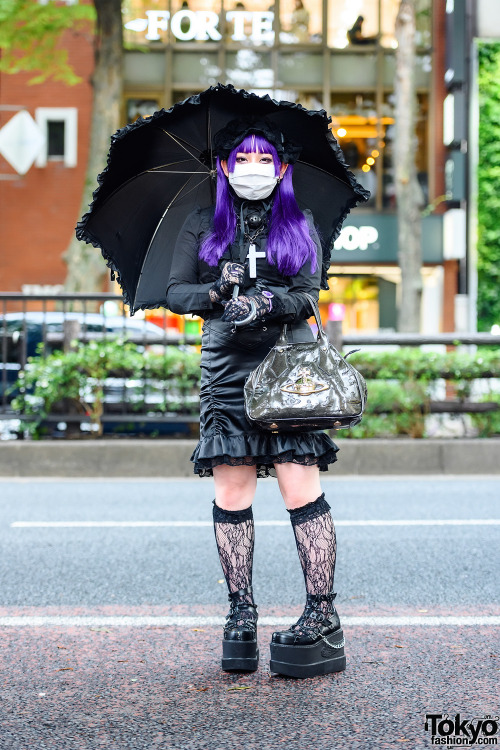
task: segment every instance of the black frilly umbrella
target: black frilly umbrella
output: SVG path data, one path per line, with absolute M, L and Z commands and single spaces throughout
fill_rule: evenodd
M 89 210 L 77 225 L 77 238 L 100 248 L 112 275 L 116 276 L 132 314 L 139 309 L 162 307 L 166 305 L 165 294 L 176 239 L 187 215 L 196 205 L 204 209 L 215 202 L 215 155 L 212 151 L 212 136 L 236 117 L 267 117 L 290 139 L 303 147 L 294 168 L 293 185 L 299 207 L 311 209 L 323 243 L 323 270 L 322 287 L 327 289 L 326 278 L 332 245 L 350 209 L 370 196 L 348 170 L 341 151 L 328 126 L 330 121 L 325 111 L 313 111 L 291 102 L 277 102 L 266 95 L 262 97 L 227 85 L 219 84 L 166 110 L 161 110 L 146 118 L 141 118 L 119 130 L 112 136 L 106 169 L 97 178 L 99 184 Z

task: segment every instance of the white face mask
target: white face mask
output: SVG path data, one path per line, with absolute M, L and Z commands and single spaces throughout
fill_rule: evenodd
M 235 164 L 234 171 L 229 173 L 228 179 L 231 186 L 238 197 L 248 200 L 260 200 L 269 196 L 273 190 L 277 183 L 278 179 L 275 174 L 275 168 L 274 163 L 267 164 L 255 163 L 246 163 L 242 164 Z

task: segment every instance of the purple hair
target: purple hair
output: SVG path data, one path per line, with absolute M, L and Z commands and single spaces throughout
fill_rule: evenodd
M 283 178 L 276 189 L 272 206 L 267 246 L 267 258 L 269 263 L 276 266 L 284 276 L 294 276 L 307 261 L 311 261 L 311 274 L 317 269 L 316 246 L 310 235 L 306 218 L 297 205 L 292 185 L 293 166 L 289 164 Z M 228 181 L 222 169 L 219 158 L 217 156 L 217 182 L 215 212 L 213 222 L 213 232 L 203 239 L 198 257 L 215 267 L 226 250 L 236 239 L 237 217 Z M 246 137 L 229 155 L 227 163 L 229 172 L 234 171 L 237 153 L 268 153 L 272 155 L 275 168 L 275 175 L 279 176 L 281 164 L 275 147 L 263 137 L 255 134 Z

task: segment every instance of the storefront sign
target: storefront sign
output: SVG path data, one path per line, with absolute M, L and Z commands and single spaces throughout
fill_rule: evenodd
M 182 9 L 172 15 L 167 10 L 149 10 L 145 12 L 146 18 L 137 18 L 125 23 L 125 29 L 140 33 L 146 31 L 145 38 L 151 41 L 161 40 L 160 32 L 168 31 L 169 26 L 174 37 L 181 41 L 220 41 L 222 36 L 218 28 L 219 24 L 219 15 L 212 11 L 194 11 L 186 9 Z M 228 11 L 225 15 L 226 23 L 231 33 L 231 41 L 242 41 L 249 40 L 256 44 L 267 43 L 272 43 L 274 39 L 273 22 L 275 14 L 271 11 L 255 12 L 243 11 Z M 249 26 L 252 32 L 247 33 Z
M 373 214 L 369 216 L 365 215 L 350 215 L 334 245 L 332 253 L 332 263 L 397 263 L 398 243 L 398 225 L 397 216 L 393 214 Z M 441 215 L 426 216 L 422 221 L 422 243 L 423 261 L 430 263 L 441 263 L 443 259 L 443 220 Z
M 339 250 L 366 250 L 368 246 L 377 242 L 378 238 L 378 231 L 374 226 L 364 225 L 359 227 L 347 225 L 343 227 L 340 235 L 337 239 L 334 245 L 334 249 Z

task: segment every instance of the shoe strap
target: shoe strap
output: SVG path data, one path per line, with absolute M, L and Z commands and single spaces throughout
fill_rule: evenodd
M 331 592 L 327 594 L 313 594 L 307 593 L 306 602 L 306 606 L 313 606 L 325 602 L 332 603 L 337 596 L 337 592 Z
M 253 590 L 251 585 L 247 587 L 234 592 L 229 593 L 228 597 L 230 604 L 230 611 L 226 618 L 227 619 L 231 619 L 243 611 L 249 611 L 256 619 L 258 616 L 258 608 L 253 599 Z M 245 601 L 244 597 L 249 597 L 251 601 Z
M 325 622 L 328 622 L 335 609 L 333 602 L 338 593 L 335 592 L 331 592 L 327 594 L 307 594 L 306 601 L 306 605 L 303 613 L 296 624 L 303 627 L 303 623 L 307 620 L 311 620 L 316 621 L 318 627 Z M 328 605 L 328 613 L 323 612 L 320 606 L 325 601 Z M 305 629 L 310 629 L 312 626 L 305 626 Z
M 240 598 L 247 596 L 253 597 L 253 589 L 252 585 L 242 589 L 240 589 L 234 592 L 230 592 L 228 596 L 229 601 L 234 601 Z

